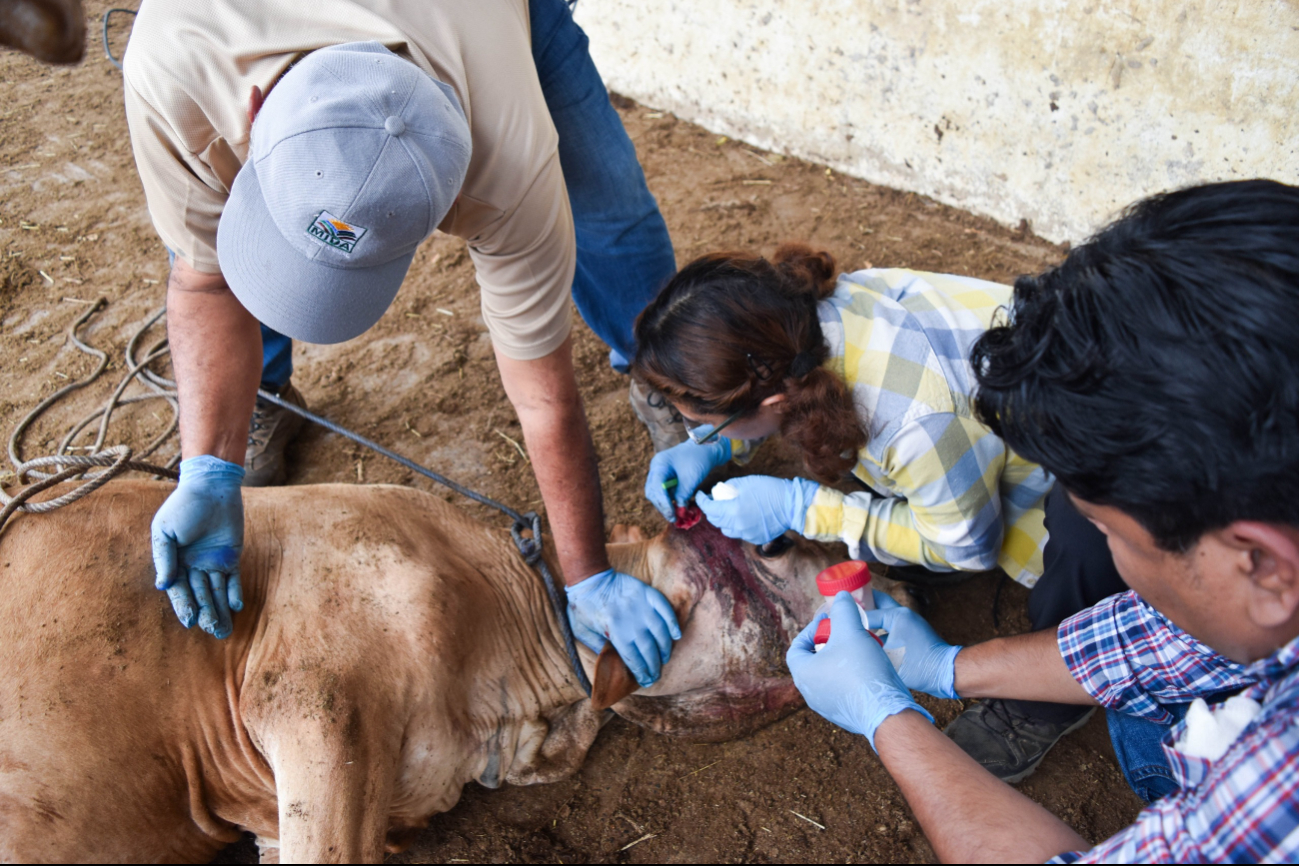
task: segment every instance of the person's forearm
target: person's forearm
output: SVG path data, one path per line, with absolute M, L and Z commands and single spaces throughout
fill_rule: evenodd
M 944 862 L 1042 862 L 1063 852 L 1088 849 L 1090 845 L 1056 817 L 989 773 L 918 713 L 909 710 L 886 718 L 874 735 L 879 757 L 902 791 L 939 859 Z
M 866 492 L 843 493 L 823 484 L 817 494 L 814 508 L 809 509 L 803 527 L 794 527 L 804 535 L 815 540 L 830 542 L 858 539 L 859 551 L 879 561 L 896 561 L 920 565 L 932 571 L 983 570 L 996 566 L 996 552 L 987 553 L 986 560 L 968 562 L 958 567 L 949 562 L 947 549 L 929 539 L 916 528 L 915 510 L 910 502 L 893 497 L 883 497 Z
M 1096 700 L 1072 677 L 1060 652 L 1054 628 L 1037 632 L 996 639 L 962 649 L 955 658 L 955 692 L 964 698 L 1006 698 L 1074 704 L 1097 704 Z
M 503 383 L 519 417 L 527 449 L 547 511 L 565 583 L 571 585 L 609 568 L 605 546 L 601 490 L 593 445 L 571 361 L 571 345 L 567 341 L 555 353 L 535 361 L 515 361 L 497 353 Z
M 552 417 L 532 417 L 522 423 L 524 436 L 547 512 L 548 519 L 566 584 L 570 585 L 609 568 L 604 539 L 602 498 L 593 445 L 579 398 L 574 405 L 555 407 Z
M 178 259 L 173 266 L 167 292 L 168 335 L 179 400 L 182 455 L 186 458 L 207 454 L 242 466 L 261 370 L 261 337 L 257 321 L 237 300 L 220 274 L 207 274 L 194 270 Z

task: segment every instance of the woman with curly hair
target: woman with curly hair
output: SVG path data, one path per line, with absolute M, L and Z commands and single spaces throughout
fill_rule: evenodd
M 654 457 L 646 481 L 646 495 L 667 520 L 693 496 L 705 515 L 726 535 L 761 546 L 792 529 L 811 539 L 846 542 L 853 558 L 944 572 L 989 570 L 998 567 L 1033 591 L 1029 605 L 1034 628 L 1045 628 L 1123 588 L 1101 534 L 1075 511 L 1063 494 L 1052 496 L 1053 478 L 1039 466 L 1015 453 L 976 416 L 970 349 L 1012 298 L 1012 287 L 970 278 L 893 269 L 871 269 L 837 276 L 831 255 L 794 244 L 782 246 L 770 260 L 753 255 L 711 254 L 686 265 L 642 313 L 637 322 L 633 376 L 664 395 L 686 419 L 691 439 Z M 969 710 L 948 732 L 995 773 L 1011 781 L 1027 776 L 1058 738 L 1086 720 L 1075 707 L 992 701 Z M 733 498 L 715 498 L 698 489 L 711 471 L 732 458 L 745 463 L 753 442 L 778 433 L 800 451 L 811 479 L 747 476 L 729 481 Z M 850 493 L 835 489 L 847 479 Z

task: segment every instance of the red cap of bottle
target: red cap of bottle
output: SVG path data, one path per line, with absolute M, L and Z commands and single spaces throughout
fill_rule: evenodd
M 832 597 L 841 591 L 854 592 L 870 583 L 871 577 L 868 566 L 865 562 L 850 560 L 823 570 L 816 578 L 818 591 L 825 597 Z
M 831 631 L 831 623 L 829 617 L 822 620 L 818 626 L 813 638 L 814 646 L 822 645 L 828 642 Z M 877 643 L 883 646 L 882 640 L 872 632 L 867 632 L 875 639 Z

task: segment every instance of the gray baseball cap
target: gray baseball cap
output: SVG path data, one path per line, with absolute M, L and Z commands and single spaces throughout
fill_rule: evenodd
M 271 90 L 253 126 L 248 159 L 236 177 L 218 226 L 217 254 L 224 277 L 239 301 L 262 323 L 293 338 L 316 343 L 334 343 L 354 338 L 375 324 L 394 299 L 420 243 L 431 235 L 450 209 L 463 185 L 471 154 L 471 137 L 465 114 L 451 88 L 376 42 L 344 44 L 314 51 L 289 70 Z

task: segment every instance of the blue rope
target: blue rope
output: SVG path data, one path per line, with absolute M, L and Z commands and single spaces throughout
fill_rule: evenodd
M 108 9 L 104 14 L 102 21 L 102 40 L 105 55 L 109 62 L 120 71 L 124 70 L 121 62 L 113 56 L 110 49 L 108 31 L 111 16 L 115 13 L 123 13 L 133 15 L 137 15 L 137 11 L 129 9 L 117 7 Z

